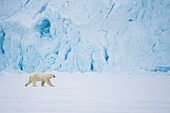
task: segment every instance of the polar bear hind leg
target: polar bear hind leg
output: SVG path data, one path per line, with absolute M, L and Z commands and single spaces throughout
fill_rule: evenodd
M 29 85 L 31 82 L 31 78 L 29 76 L 29 80 L 25 85 L 25 87 Z
M 45 81 L 42 81 L 41 84 L 42 87 L 46 87 L 44 86 L 45 82 Z
M 33 87 L 37 87 L 36 84 L 36 80 L 32 80 L 33 86 Z

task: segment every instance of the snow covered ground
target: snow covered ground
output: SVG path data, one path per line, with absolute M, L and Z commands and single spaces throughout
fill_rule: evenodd
M 114 74 L 106 75 L 108 74 L 90 73 L 71 73 L 56 73 L 56 78 L 51 80 L 55 87 L 50 87 L 45 83 L 46 87 L 41 87 L 40 82 L 36 83 L 38 87 L 35 88 L 30 85 L 27 87 L 24 86 L 28 79 L 28 73 L 12 74 L 1 72 L 0 81 L 0 113 L 170 113 L 170 75 L 166 74 L 160 76 L 159 74 L 155 75 L 118 75 Z

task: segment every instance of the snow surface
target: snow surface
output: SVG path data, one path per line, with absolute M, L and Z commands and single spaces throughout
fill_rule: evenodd
M 3 113 L 170 113 L 170 76 L 161 73 L 152 75 L 138 75 L 113 74 L 99 73 L 72 73 L 74 74 L 66 73 L 61 73 L 53 72 L 56 74 L 56 78 L 51 80 L 55 87 L 50 87 L 45 83 L 46 87 L 41 87 L 39 81 L 37 84 L 38 87 L 35 88 L 30 85 L 27 87 L 24 86 L 28 79 L 29 74 L 25 73 L 15 74 L 4 72 L 0 74 L 0 112 Z
M 11 0 L 0 0 L 0 71 L 4 70 L 8 68 L 15 69 L 19 69 L 26 72 L 33 72 L 37 71 L 44 72 L 48 71 L 77 72 L 77 71 L 84 72 L 89 72 L 93 71 L 100 72 L 104 71 L 107 72 L 131 72 L 140 70 L 153 71 L 161 71 L 166 72 L 170 70 L 170 12 L 170 0 Z

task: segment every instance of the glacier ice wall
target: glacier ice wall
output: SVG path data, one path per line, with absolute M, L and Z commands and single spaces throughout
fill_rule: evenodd
M 31 0 L 0 0 L 0 71 L 1 71 L 7 68 L 18 69 L 22 71 L 30 72 L 41 71 L 39 72 L 52 71 L 66 71 L 73 72 L 78 71 L 83 72 L 98 71 L 96 72 L 111 71 L 115 72 L 143 70 L 150 71 L 161 71 L 166 72 L 170 70 L 170 0 L 95 0 L 55 0 L 57 1 L 49 0 L 43 0 L 39 1 Z

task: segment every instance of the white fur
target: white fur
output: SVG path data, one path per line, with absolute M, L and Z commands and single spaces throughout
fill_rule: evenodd
M 33 83 L 33 86 L 36 87 L 36 81 L 41 81 L 42 88 L 43 86 L 44 88 L 44 84 L 45 82 L 52 87 L 54 87 L 54 84 L 53 86 L 50 80 L 51 78 L 55 78 L 55 75 L 54 74 L 46 73 L 42 73 L 36 72 L 38 73 L 35 73 L 31 75 L 30 74 L 29 81 L 24 85 L 27 86 L 31 83 Z

